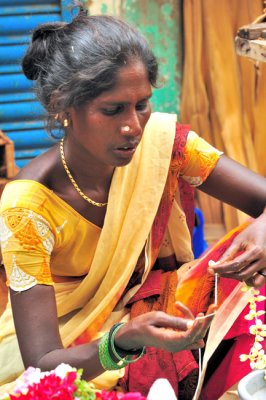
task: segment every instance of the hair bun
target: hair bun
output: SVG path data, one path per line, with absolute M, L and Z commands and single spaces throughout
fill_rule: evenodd
M 55 22 L 51 23 L 45 23 L 40 25 L 33 31 L 31 44 L 28 49 L 22 61 L 22 66 L 23 72 L 28 79 L 32 80 L 36 80 L 39 76 L 41 72 L 45 72 L 46 68 L 46 62 L 55 50 L 60 34 L 62 30 L 67 24 L 64 22 Z

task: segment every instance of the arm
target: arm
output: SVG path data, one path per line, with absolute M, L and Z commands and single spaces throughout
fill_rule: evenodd
M 213 267 L 213 271 L 218 273 L 222 276 L 239 280 L 244 281 L 251 286 L 260 287 L 266 282 L 266 213 L 263 213 L 266 203 L 266 179 L 244 167 L 236 162 L 223 155 L 212 172 L 203 184 L 198 188 L 202 191 L 227 203 L 251 216 L 256 218 L 248 227 L 235 238 L 232 244 L 223 255 L 221 262 Z
M 200 190 L 240 210 L 253 217 L 258 217 L 263 211 L 263 210 L 266 205 L 266 179 L 222 154 L 214 169 L 203 184 L 198 187 Z
M 43 370 L 52 370 L 59 364 L 63 362 L 77 368 L 83 368 L 84 379 L 92 379 L 103 372 L 98 353 L 98 341 L 64 349 L 60 338 L 57 319 L 55 299 L 53 286 L 37 285 L 24 292 L 11 291 L 11 300 L 16 330 L 22 357 L 26 367 L 31 366 L 38 367 Z M 205 318 L 193 321 L 193 316 L 186 307 L 179 305 L 186 318 L 173 317 L 161 312 L 152 312 L 139 316 L 123 326 L 117 334 L 115 340 L 116 345 L 126 354 L 126 350 L 147 345 L 163 348 L 169 351 L 179 351 L 185 348 L 198 348 L 203 346 L 203 339 L 212 319 L 212 315 Z M 214 310 L 212 306 L 208 312 L 211 315 Z
M 103 372 L 98 356 L 98 342 L 96 341 L 88 345 L 82 345 L 66 349 L 63 347 L 59 332 L 54 291 L 53 286 L 37 285 L 30 289 L 22 292 L 16 292 L 10 289 L 10 295 L 14 321 L 20 349 L 22 357 L 25 367 L 32 366 L 40 368 L 42 370 L 49 370 L 53 369 L 62 362 L 67 363 L 74 367 L 83 368 L 85 378 L 93 378 Z

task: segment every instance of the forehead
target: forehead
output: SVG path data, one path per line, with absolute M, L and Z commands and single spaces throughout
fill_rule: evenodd
M 132 83 L 138 82 L 136 81 L 140 79 L 145 81 L 149 84 L 147 69 L 141 61 L 137 61 L 126 64 L 118 70 L 116 82 L 115 86 L 119 86 L 125 82 Z
M 113 87 L 109 90 L 104 92 L 97 97 L 98 100 L 108 101 L 113 98 L 117 96 L 122 96 L 124 97 L 135 94 L 138 97 L 145 98 L 151 96 L 151 85 L 148 78 L 148 74 L 146 69 L 144 65 L 141 61 L 136 61 L 120 68 L 117 74 L 115 83 Z

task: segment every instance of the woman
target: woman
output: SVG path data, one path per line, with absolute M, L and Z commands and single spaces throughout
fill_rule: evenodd
M 210 283 L 204 296 L 189 308 L 175 301 L 177 279 L 181 289 L 192 264 L 187 264 L 176 272 L 180 265 L 193 260 L 189 231 L 182 205 L 186 208 L 191 193 L 183 181 L 180 191 L 181 179 L 257 218 L 247 229 L 240 233 L 228 250 L 227 259 L 240 248 L 246 251 L 234 259 L 214 268 L 222 276 L 245 281 L 259 287 L 266 282 L 265 251 L 266 215 L 262 213 L 266 202 L 266 184 L 264 179 L 227 158 L 188 129 L 177 124 L 175 115 L 151 113 L 149 100 L 157 78 L 157 62 L 143 37 L 125 23 L 108 16 L 88 17 L 82 10 L 70 24 L 60 23 L 45 24 L 35 29 L 29 49 L 23 60 L 23 71 L 28 78 L 36 81 L 38 98 L 47 110 L 50 126 L 56 121 L 62 125 L 65 133 L 63 140 L 23 169 L 12 183 L 7 184 L 2 197 L 1 212 L 1 246 L 8 279 L 15 329 L 12 325 L 11 309 L 7 308 L 0 321 L 2 336 L 0 347 L 1 382 L 5 383 L 16 377 L 29 364 L 47 371 L 62 362 L 84 370 L 84 378 L 93 380 L 98 387 L 114 387 L 119 379 L 124 388 L 134 386 L 134 364 L 138 370 L 142 361 L 150 359 L 143 355 L 144 346 L 151 360 L 155 347 L 163 353 L 158 353 L 166 361 L 163 369 L 176 368 L 168 371 L 176 392 L 186 386 L 185 381 L 195 381 L 196 361 L 191 351 L 204 345 L 203 340 L 215 310 L 212 301 L 213 278 L 204 268 L 201 279 Z M 140 372 L 147 382 L 154 365 L 150 362 L 149 369 Z M 192 395 L 186 389 L 180 398 Z M 194 293 L 197 298 L 201 280 Z M 15 330 L 21 355 L 15 340 Z M 132 359 L 142 358 L 132 365 Z M 126 366 L 127 376 L 121 366 Z

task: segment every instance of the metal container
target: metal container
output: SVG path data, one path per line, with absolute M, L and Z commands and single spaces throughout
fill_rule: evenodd
M 240 380 L 238 387 L 238 393 L 241 400 L 266 400 L 266 370 L 254 370 L 246 376 Z

